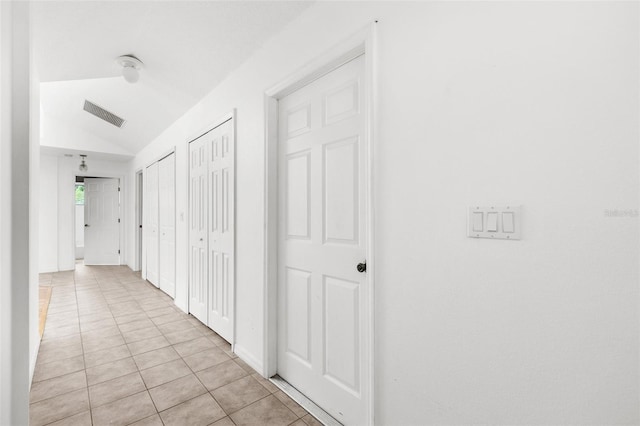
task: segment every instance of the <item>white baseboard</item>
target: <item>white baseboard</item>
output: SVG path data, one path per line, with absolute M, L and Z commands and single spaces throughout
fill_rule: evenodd
M 256 357 L 243 347 L 236 343 L 233 350 L 236 355 L 243 361 L 255 370 L 261 374 L 263 374 L 263 363 L 256 358 Z

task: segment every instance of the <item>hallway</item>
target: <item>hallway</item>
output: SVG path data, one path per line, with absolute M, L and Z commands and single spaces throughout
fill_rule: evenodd
M 30 424 L 34 426 L 45 425 L 219 425 L 314 425 L 320 424 L 302 408 L 232 353 L 230 345 L 214 332 L 192 317 L 175 308 L 171 299 L 124 266 L 86 266 L 78 264 L 75 271 L 40 274 L 40 286 L 53 288 L 30 395 Z

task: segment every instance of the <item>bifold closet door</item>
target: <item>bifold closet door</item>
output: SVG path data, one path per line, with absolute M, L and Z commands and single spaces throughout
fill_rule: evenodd
M 147 202 L 145 208 L 146 225 L 143 229 L 146 242 L 146 279 L 154 285 L 159 286 L 159 231 L 158 227 L 159 217 L 159 196 L 158 163 L 155 163 L 147 167 L 145 179 L 145 188 L 144 192 Z
M 234 253 L 235 235 L 234 217 L 235 213 L 235 153 L 233 129 L 233 120 L 229 120 L 190 143 L 190 211 L 189 310 L 194 316 L 207 325 L 229 342 L 233 341 L 234 302 L 235 284 L 235 257 Z
M 208 326 L 229 342 L 233 339 L 234 284 L 234 209 L 235 205 L 234 198 L 234 164 L 233 121 L 229 120 L 212 131 L 211 152 L 208 171 L 209 177 L 209 300 Z
M 189 231 L 189 312 L 202 322 L 207 324 L 208 270 L 207 252 L 208 248 L 208 226 L 207 222 L 208 202 L 207 192 L 208 146 L 209 139 L 204 136 L 190 143 L 190 155 L 189 159 L 190 169 Z
M 175 155 L 171 154 L 158 162 L 159 186 L 158 197 L 159 195 L 159 279 L 160 289 L 170 296 L 175 297 L 175 231 Z

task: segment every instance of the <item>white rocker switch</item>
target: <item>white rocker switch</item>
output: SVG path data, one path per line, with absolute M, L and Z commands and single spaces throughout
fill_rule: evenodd
M 498 230 L 498 213 L 496 212 L 489 212 L 487 215 L 487 231 L 490 232 L 497 232 Z
M 514 225 L 514 213 L 510 212 L 503 212 L 502 215 L 502 229 L 504 233 L 514 233 L 515 226 Z
M 472 230 L 475 232 L 482 232 L 483 230 L 483 224 L 484 214 L 481 212 L 474 212 L 472 216 L 473 223 L 472 224 Z

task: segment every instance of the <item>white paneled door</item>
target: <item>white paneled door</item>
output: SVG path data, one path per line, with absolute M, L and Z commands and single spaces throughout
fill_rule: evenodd
M 234 254 L 234 174 L 234 165 L 233 122 L 230 120 L 215 128 L 210 134 L 209 177 L 209 277 L 208 326 L 228 341 L 231 341 L 233 330 L 233 312 Z
M 157 287 L 159 286 L 159 186 L 158 163 L 154 163 L 146 169 L 145 184 L 144 194 L 147 201 L 145 205 L 146 227 L 146 231 L 142 228 L 146 241 L 146 279 Z
M 158 162 L 158 174 L 159 188 L 158 193 L 159 199 L 158 203 L 159 207 L 159 288 L 171 297 L 175 297 L 175 257 L 176 253 L 175 242 L 175 155 L 171 154 Z
M 234 218 L 235 214 L 235 155 L 233 130 L 232 118 L 190 143 L 190 226 L 189 311 L 228 341 L 233 341 L 235 262 L 234 250 L 235 238 Z
M 85 249 L 84 264 L 89 265 L 118 265 L 120 261 L 119 232 L 119 179 L 111 178 L 85 178 Z
M 208 188 L 207 181 L 208 159 L 207 138 L 202 137 L 190 143 L 190 200 L 189 239 L 190 243 L 189 264 L 189 312 L 202 322 L 207 324 L 208 270 L 208 228 L 207 224 L 208 212 Z
M 364 424 L 367 418 L 367 402 L 370 390 L 368 372 L 370 316 L 369 305 L 370 292 L 366 275 L 367 226 L 366 222 L 367 184 L 366 161 L 368 157 L 365 130 L 363 85 L 364 57 L 360 56 L 279 101 L 279 157 L 278 322 L 278 374 L 343 424 Z

